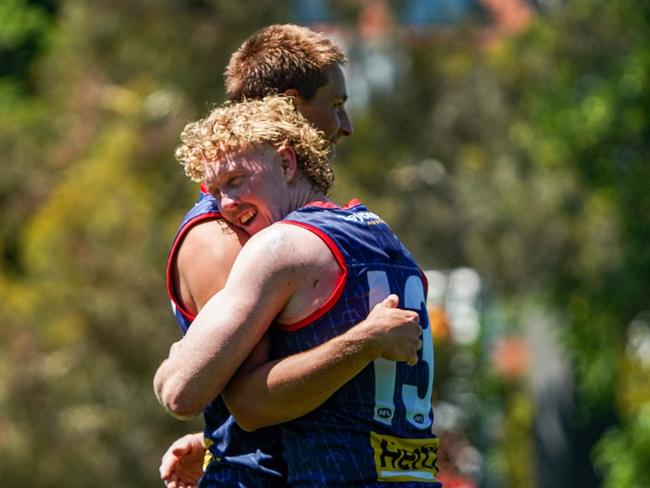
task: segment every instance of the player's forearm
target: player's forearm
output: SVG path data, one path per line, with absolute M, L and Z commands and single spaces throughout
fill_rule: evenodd
M 251 335 L 239 325 L 241 321 L 231 315 L 220 313 L 222 309 L 218 295 L 207 303 L 183 339 L 172 346 L 168 357 L 159 367 L 154 378 L 154 389 L 161 404 L 173 415 L 182 419 L 192 418 L 200 413 L 222 390 L 258 339 L 257 335 Z
M 270 363 L 268 361 L 268 353 L 256 351 L 231 381 L 224 392 L 225 398 L 233 414 L 243 428 L 250 430 L 291 420 L 307 413 L 318 407 L 343 385 L 357 374 L 372 360 L 382 358 L 397 361 L 417 362 L 417 351 L 421 347 L 419 318 L 417 313 L 396 308 L 398 304 L 397 296 L 391 295 L 374 307 L 366 319 L 343 334 L 313 349 Z
M 251 370 L 238 372 L 225 389 L 223 394 L 229 409 L 241 427 L 247 431 L 292 420 L 308 413 L 321 405 L 337 390 L 360 372 L 367 364 L 378 356 L 378 351 L 374 344 L 353 328 L 346 333 L 310 350 L 278 360 L 262 364 Z

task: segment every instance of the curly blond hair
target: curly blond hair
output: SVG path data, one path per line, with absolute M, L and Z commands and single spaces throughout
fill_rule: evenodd
M 327 84 L 328 78 L 326 68 L 333 64 L 343 65 L 348 61 L 340 48 L 325 36 L 310 29 L 292 24 L 276 24 L 261 29 L 250 36 L 231 57 L 225 72 L 225 82 L 227 95 L 230 100 L 240 101 L 246 98 L 260 98 L 276 93 L 282 93 L 289 89 L 296 89 L 303 100 L 310 100 L 315 94 L 317 89 Z
M 291 145 L 296 155 L 298 168 L 314 187 L 326 195 L 334 182 L 334 175 L 331 165 L 332 146 L 323 133 L 314 128 L 295 108 L 291 98 L 281 95 L 272 95 L 259 100 L 247 100 L 237 103 L 227 102 L 214 110 L 205 118 L 186 125 L 180 136 L 182 143 L 176 150 L 175 157 L 184 168 L 187 176 L 198 182 L 203 180 L 205 176 L 204 164 L 219 161 L 227 152 L 231 155 L 239 153 L 256 145 L 269 144 L 276 149 L 285 144 Z

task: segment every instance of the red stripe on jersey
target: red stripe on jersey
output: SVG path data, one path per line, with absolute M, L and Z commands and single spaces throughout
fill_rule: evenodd
M 420 267 L 419 271 L 420 271 L 421 278 L 423 282 L 424 289 L 425 303 L 428 296 L 428 280 L 423 270 Z
M 173 285 L 172 274 L 172 267 L 175 261 L 176 255 L 181 243 L 192 228 L 198 224 L 203 222 L 215 220 L 223 218 L 221 212 L 208 212 L 197 216 L 187 222 L 176 236 L 169 254 L 166 270 L 166 283 L 168 296 L 184 317 L 191 321 L 197 316 L 185 309 L 176 295 Z
M 339 208 L 348 209 L 354 206 L 362 203 L 361 201 L 355 198 L 350 200 L 345 206 L 341 207 L 330 201 L 314 201 L 310 202 L 303 207 L 333 208 Z
M 343 272 L 337 282 L 334 290 L 321 307 L 300 321 L 290 324 L 277 323 L 279 327 L 288 332 L 292 332 L 303 328 L 322 317 L 326 313 L 334 306 L 341 296 L 344 290 L 348 275 L 348 269 L 343 255 L 336 243 L 325 233 L 321 230 L 308 224 L 290 220 L 282 220 L 281 223 L 299 226 L 317 235 L 328 247 L 334 256 L 339 266 Z

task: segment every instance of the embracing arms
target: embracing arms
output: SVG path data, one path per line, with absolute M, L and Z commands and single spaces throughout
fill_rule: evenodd
M 249 431 L 295 419 L 310 412 L 322 404 L 336 391 L 360 372 L 367 364 L 378 358 L 409 362 L 414 365 L 417 361 L 417 351 L 421 348 L 419 317 L 415 312 L 398 309 L 398 296 L 392 294 L 374 307 L 367 318 L 344 333 L 312 349 L 274 361 L 269 361 L 268 348 L 268 337 L 264 338 L 224 389 L 223 396 L 230 411 L 242 428 Z
M 238 421 L 248 430 L 292 419 L 313 410 L 370 362 L 378 357 L 415 362 L 420 344 L 418 318 L 415 312 L 396 309 L 396 296 L 377 305 L 368 318 L 338 337 L 313 349 L 278 361 L 268 362 L 268 344 L 265 339 L 255 348 L 276 316 L 289 322 L 299 320 L 319 307 L 333 291 L 340 269 L 326 245 L 312 233 L 296 226 L 274 226 L 256 235 L 243 249 L 234 266 L 224 289 L 208 301 L 193 323 L 184 339 L 172 347 L 169 357 L 159 367 L 154 382 L 156 393 L 162 404 L 175 416 L 185 418 L 195 416 L 220 393 L 247 356 L 251 355 L 223 395 Z
M 296 271 L 282 259 L 270 260 L 267 255 L 265 233 L 261 232 L 256 240 L 260 245 L 245 246 L 236 260 L 224 288 L 206 302 L 182 340 L 174 344 L 170 350 L 169 356 L 159 367 L 154 378 L 154 389 L 161 404 L 171 413 L 180 418 L 190 418 L 199 414 L 204 407 L 216 397 L 263 335 L 269 325 L 291 295 L 293 286 L 291 279 Z

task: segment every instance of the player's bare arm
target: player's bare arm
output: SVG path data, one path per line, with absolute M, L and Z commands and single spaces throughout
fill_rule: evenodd
M 210 298 L 223 288 L 236 257 L 249 236 L 238 228 L 229 225 L 223 220 L 211 220 L 199 224 L 193 227 L 184 239 L 177 256 L 173 271 L 174 285 L 180 296 L 185 307 L 196 314 Z
M 235 262 L 224 288 L 208 301 L 194 321 L 186 336 L 171 350 L 170 355 L 160 366 L 154 378 L 154 388 L 161 403 L 174 415 L 183 418 L 196 416 L 213 398 L 220 394 L 225 385 L 263 335 L 269 325 L 288 301 L 298 283 L 299 270 L 308 266 L 298 255 L 287 257 L 277 251 L 283 244 L 282 236 L 274 236 L 273 229 L 269 228 L 255 236 L 242 250 Z

